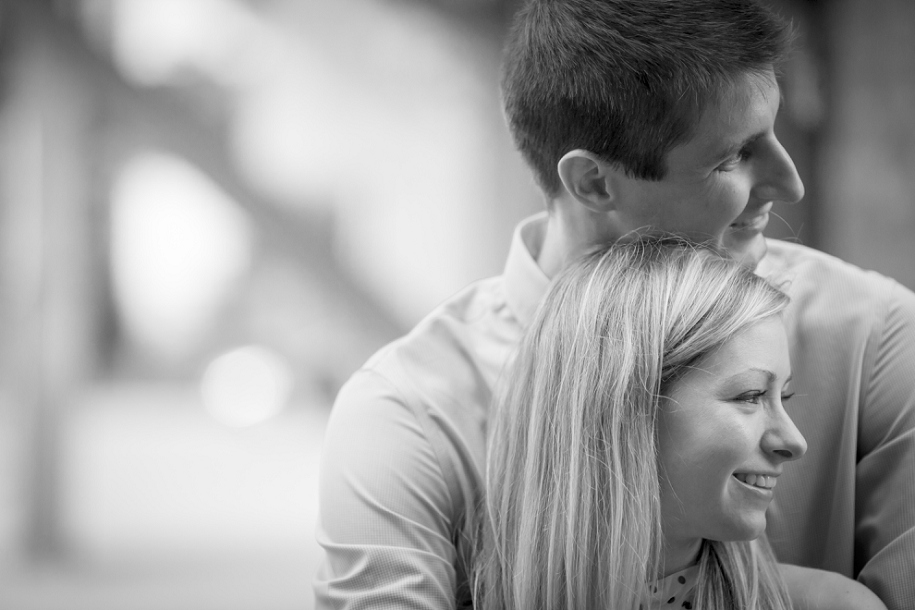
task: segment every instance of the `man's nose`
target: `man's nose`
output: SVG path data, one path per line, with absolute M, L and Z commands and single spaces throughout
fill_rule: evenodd
M 754 195 L 759 199 L 767 201 L 776 201 L 788 203 L 796 203 L 803 198 L 805 191 L 803 183 L 790 156 L 778 140 L 773 138 L 772 145 L 767 156 L 760 160 L 757 177 L 758 181 L 754 188 Z

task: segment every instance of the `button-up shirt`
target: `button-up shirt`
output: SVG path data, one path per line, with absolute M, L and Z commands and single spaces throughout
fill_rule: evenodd
M 344 385 L 334 405 L 326 434 L 321 470 L 318 539 L 327 554 L 314 584 L 318 609 L 454 609 L 457 589 L 466 577 L 458 543 L 464 518 L 483 488 L 487 417 L 493 390 L 550 282 L 536 263 L 546 221 L 543 214 L 522 223 L 516 231 L 503 275 L 475 283 L 434 310 L 411 333 L 381 349 Z M 795 395 L 787 409 L 810 446 L 805 457 L 784 472 L 768 514 L 767 534 L 779 561 L 831 570 L 862 580 L 893 610 L 915 609 L 915 294 L 893 281 L 797 244 L 768 240 L 768 252 L 756 271 L 781 286 L 791 297 L 787 320 Z

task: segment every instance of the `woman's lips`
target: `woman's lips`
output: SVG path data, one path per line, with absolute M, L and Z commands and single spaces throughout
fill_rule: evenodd
M 775 487 L 776 483 L 776 476 L 750 473 L 735 473 L 733 476 L 742 482 L 748 485 L 764 489 L 771 489 Z

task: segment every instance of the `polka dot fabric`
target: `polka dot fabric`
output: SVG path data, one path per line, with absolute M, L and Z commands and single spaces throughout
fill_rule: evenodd
M 650 603 L 649 608 L 654 609 L 659 608 L 663 610 L 692 610 L 693 608 L 698 571 L 698 566 L 695 565 L 670 575 L 656 582 L 651 588 Z

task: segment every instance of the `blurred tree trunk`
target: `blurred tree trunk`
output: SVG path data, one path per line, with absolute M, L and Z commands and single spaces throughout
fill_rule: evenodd
M 51 561 L 60 558 L 66 547 L 62 510 L 65 499 L 61 485 L 67 412 L 96 361 L 95 345 L 94 278 L 104 272 L 92 264 L 94 244 L 88 185 L 94 95 L 79 82 L 79 74 L 68 70 L 54 41 L 25 2 L 12 3 L 6 31 L 14 36 L 6 63 L 7 93 L 2 113 L 3 135 L 3 284 L 8 342 L 4 345 L 4 372 L 13 402 L 19 409 L 17 421 L 23 431 L 21 450 L 23 505 L 21 541 L 25 557 L 35 561 Z

